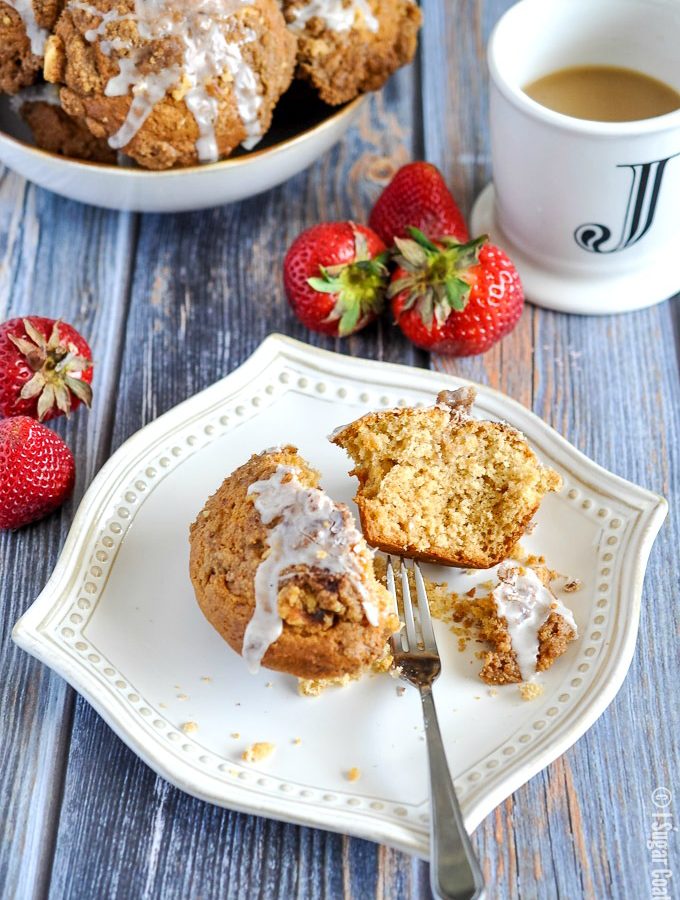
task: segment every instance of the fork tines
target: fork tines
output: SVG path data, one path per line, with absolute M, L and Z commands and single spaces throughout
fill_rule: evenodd
M 397 649 L 396 643 L 401 639 L 404 651 L 411 654 L 419 652 L 438 654 L 426 590 L 420 567 L 416 561 L 410 560 L 413 571 L 417 598 L 417 616 L 415 615 L 408 575 L 407 561 L 400 557 L 399 564 L 402 602 L 405 626 L 398 635 L 392 636 L 393 648 Z M 392 557 L 388 555 L 386 575 L 387 588 L 394 598 L 395 606 L 399 608 Z M 402 651 L 402 647 L 398 647 L 398 651 Z M 420 633 L 418 637 L 418 625 Z

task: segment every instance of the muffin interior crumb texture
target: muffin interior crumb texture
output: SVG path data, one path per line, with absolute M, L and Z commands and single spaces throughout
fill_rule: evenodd
M 442 392 L 435 407 L 392 410 L 370 414 L 336 433 L 331 439 L 351 455 L 360 484 L 356 498 L 367 542 L 384 550 L 451 565 L 488 568 L 503 560 L 527 528 L 545 493 L 561 487 L 560 475 L 541 465 L 521 434 L 504 424 L 474 419 L 468 414 L 475 392 L 466 388 L 451 392 Z

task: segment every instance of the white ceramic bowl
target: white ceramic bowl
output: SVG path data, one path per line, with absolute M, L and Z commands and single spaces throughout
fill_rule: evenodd
M 0 161 L 30 181 L 70 199 L 115 210 L 145 212 L 177 212 L 202 209 L 237 201 L 265 191 L 283 182 L 303 170 L 340 140 L 355 119 L 366 98 L 361 97 L 336 110 L 324 106 L 303 94 L 293 97 L 281 111 L 277 108 L 273 125 L 259 149 L 212 164 L 160 172 L 79 161 L 43 151 L 30 144 L 27 130 L 10 106 L 9 98 L 0 96 Z

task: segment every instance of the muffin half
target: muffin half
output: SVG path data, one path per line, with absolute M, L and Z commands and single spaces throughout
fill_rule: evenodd
M 356 464 L 352 472 L 360 480 L 356 500 L 366 541 L 383 551 L 447 565 L 471 568 L 489 568 L 506 559 L 534 516 L 546 492 L 558 490 L 562 484 L 559 474 L 543 466 L 520 433 L 504 423 L 474 419 L 469 412 L 476 396 L 473 387 L 439 393 L 435 406 L 427 408 L 407 408 L 371 413 L 335 432 L 330 440 L 346 450 Z

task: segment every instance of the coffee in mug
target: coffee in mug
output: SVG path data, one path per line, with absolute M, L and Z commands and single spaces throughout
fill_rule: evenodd
M 565 115 L 587 120 L 606 122 L 623 122 L 643 120 L 667 114 L 680 108 L 680 93 L 669 85 L 637 70 L 612 66 L 576 66 L 561 69 L 539 78 L 524 86 L 523 90 L 531 98 L 545 107 Z

